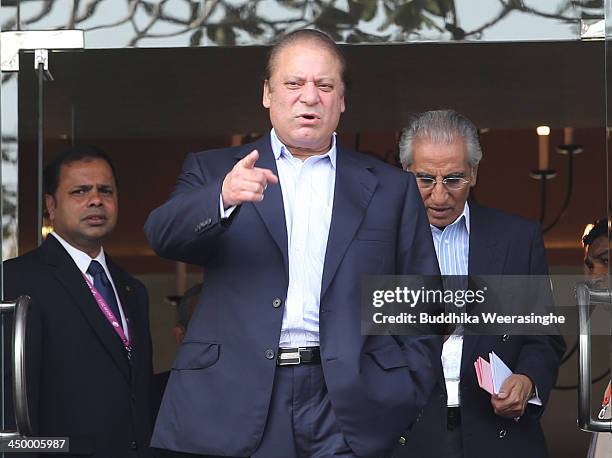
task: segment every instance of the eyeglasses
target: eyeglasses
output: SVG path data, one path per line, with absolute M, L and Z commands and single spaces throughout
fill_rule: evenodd
M 463 189 L 466 185 L 470 183 L 470 180 L 462 177 L 446 177 L 441 180 L 442 185 L 448 190 L 456 191 Z M 438 182 L 437 178 L 422 176 L 417 176 L 417 182 L 420 189 L 427 190 L 432 190 Z

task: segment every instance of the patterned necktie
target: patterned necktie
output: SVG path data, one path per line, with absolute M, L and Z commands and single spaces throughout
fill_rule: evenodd
M 87 270 L 87 271 L 93 278 L 94 286 L 102 296 L 113 313 L 117 321 L 121 324 L 121 317 L 118 304 L 115 295 L 113 288 L 106 274 L 102 265 L 97 260 L 92 260 Z

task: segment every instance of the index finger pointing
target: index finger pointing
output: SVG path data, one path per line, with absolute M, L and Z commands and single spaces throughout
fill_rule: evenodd
M 278 178 L 272 171 L 268 169 L 261 168 L 257 170 L 261 170 L 265 176 L 266 182 L 274 184 L 278 184 Z

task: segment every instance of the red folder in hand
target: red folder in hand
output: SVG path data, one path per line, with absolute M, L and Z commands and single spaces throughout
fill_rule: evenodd
M 490 364 L 486 360 L 481 357 L 479 357 L 474 363 L 478 382 L 480 387 L 485 390 L 490 394 L 494 394 L 492 373 Z

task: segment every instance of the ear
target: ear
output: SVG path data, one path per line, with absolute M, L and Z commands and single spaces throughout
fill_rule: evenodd
M 346 107 L 345 106 L 345 102 L 344 93 L 341 97 L 340 102 L 341 113 L 344 113 Z
M 53 195 L 45 194 L 45 202 L 47 213 L 48 211 L 50 221 L 53 223 L 56 206 L 55 199 Z
M 472 176 L 470 182 L 470 187 L 474 187 L 475 186 L 477 181 L 477 177 L 478 165 L 477 165 L 472 168 Z
M 262 103 L 264 107 L 269 109 L 270 107 L 270 91 L 271 93 L 269 80 L 265 79 L 263 87 L 263 92 Z

